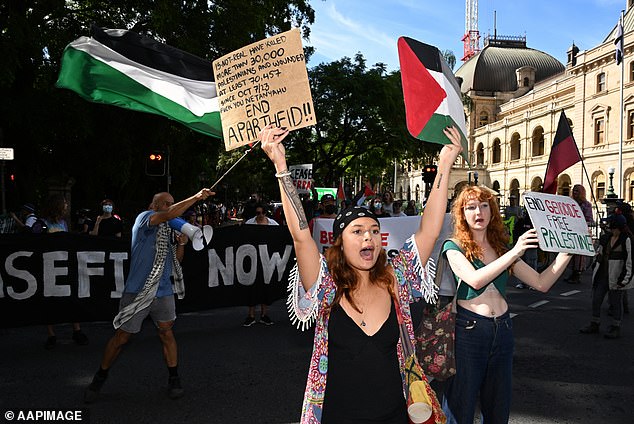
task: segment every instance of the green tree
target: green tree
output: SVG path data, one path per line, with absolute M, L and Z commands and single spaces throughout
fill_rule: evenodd
M 315 126 L 297 131 L 291 135 L 288 145 L 290 163 L 301 163 L 312 162 L 316 183 L 322 185 L 337 186 L 339 178 L 360 176 L 373 182 L 378 182 L 385 178 L 392 178 L 395 161 L 399 162 L 405 158 L 419 158 L 423 160 L 432 156 L 437 148 L 426 143 L 422 143 L 408 134 L 405 125 L 405 113 L 402 92 L 400 73 L 387 73 L 384 64 L 378 64 L 368 69 L 364 57 L 359 52 L 354 59 L 346 58 L 329 63 L 321 64 L 308 71 L 317 121 Z
M 315 15 L 307 0 L 270 0 L 253 5 L 245 0 L 188 1 L 160 0 L 8 0 L 0 3 L 0 94 L 0 127 L 3 136 L 0 142 L 15 149 L 15 161 L 10 165 L 16 176 L 16 186 L 8 198 L 10 208 L 24 201 L 36 202 L 46 196 L 51 185 L 72 183 L 73 207 L 94 206 L 105 195 L 115 199 L 120 207 L 133 212 L 145 207 L 152 192 L 166 189 L 167 179 L 144 176 L 144 155 L 154 147 L 170 151 L 171 189 L 177 199 L 190 193 L 202 184 L 211 185 L 223 167 L 217 168 L 219 156 L 224 149 L 221 141 L 201 135 L 162 117 L 86 102 L 71 92 L 54 88 L 64 47 L 80 36 L 88 36 L 91 23 L 104 27 L 129 29 L 210 60 L 256 40 L 294 27 L 300 27 L 307 38 Z

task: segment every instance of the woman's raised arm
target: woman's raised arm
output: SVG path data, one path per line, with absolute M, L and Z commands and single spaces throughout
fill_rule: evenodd
M 317 280 L 320 270 L 319 252 L 310 232 L 307 219 L 300 199 L 292 180 L 291 175 L 287 168 L 285 150 L 282 142 L 289 133 L 287 129 L 268 125 L 260 132 L 260 139 L 262 143 L 262 149 L 273 163 L 276 171 L 275 175 L 278 179 L 283 207 L 289 230 L 293 239 L 299 273 L 304 288 L 308 291 Z
M 447 205 L 447 196 L 449 180 L 449 176 L 451 169 L 462 149 L 461 142 L 461 136 L 458 130 L 454 127 L 449 127 L 444 130 L 445 135 L 451 140 L 452 144 L 445 145 L 440 152 L 436 178 L 433 183 L 429 197 L 427 201 L 419 227 L 415 235 L 415 239 L 422 264 L 426 264 L 434 247 L 436 241 L 440 234 Z

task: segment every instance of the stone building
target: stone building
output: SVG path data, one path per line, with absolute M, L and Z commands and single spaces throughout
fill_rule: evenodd
M 495 35 L 485 39 L 484 48 L 456 71 L 456 76 L 462 79 L 461 91 L 466 95 L 465 108 L 469 138 L 469 158 L 473 165 L 470 169 L 462 162 L 455 167 L 450 184 L 453 191 L 474 180 L 497 191 L 502 206 L 517 204 L 523 192 L 539 190 L 542 186 L 547 164 L 561 111 L 565 111 L 585 167 L 580 162 L 564 171 L 558 178 L 558 194 L 569 195 L 572 184 L 583 184 L 588 191 L 588 200 L 592 201 L 590 191 L 598 201 L 599 211 L 605 208 L 601 201 L 610 187 L 610 170 L 613 174 L 615 194 L 629 202 L 634 202 L 634 53 L 634 0 L 627 0 L 623 26 L 624 37 L 623 114 L 619 113 L 621 101 L 621 66 L 616 64 L 614 40 L 617 24 L 609 30 L 602 44 L 581 52 L 573 43 L 568 52 L 568 59 L 565 65 L 546 53 L 528 48 L 524 37 L 503 37 Z M 416 198 L 416 187 L 424 191 L 421 170 L 402 167 L 397 177 L 397 196 L 402 193 L 402 198 Z M 622 161 L 619 165 L 619 146 L 621 146 Z

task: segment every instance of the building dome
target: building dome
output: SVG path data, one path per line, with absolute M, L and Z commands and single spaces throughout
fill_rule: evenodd
M 516 70 L 523 67 L 531 67 L 535 69 L 535 82 L 539 82 L 565 70 L 564 65 L 553 57 L 546 53 L 526 47 L 525 37 L 498 37 L 485 39 L 485 47 L 477 54 L 464 63 L 456 72 L 456 77 L 462 78 L 461 91 L 466 94 L 469 90 L 491 92 L 515 92 L 518 88 Z

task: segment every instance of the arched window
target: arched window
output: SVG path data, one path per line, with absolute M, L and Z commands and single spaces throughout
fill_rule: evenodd
M 483 111 L 480 112 L 479 117 L 479 123 L 478 125 L 479 127 L 487 125 L 489 122 L 489 116 L 488 112 L 483 110 Z
M 519 182 L 517 179 L 513 179 L 511 182 L 509 189 L 509 205 L 512 206 L 519 206 L 519 202 L 520 192 L 519 188 L 520 186 Z
M 511 160 L 516 160 L 520 159 L 521 150 L 520 137 L 519 133 L 516 132 L 512 135 L 510 144 L 511 152 Z
M 420 187 L 417 183 L 416 188 L 415 195 L 415 199 L 417 203 L 420 202 Z
M 523 86 L 525 87 L 529 87 L 529 79 L 528 77 L 524 77 L 523 82 Z
M 634 61 L 633 61 L 629 63 L 629 76 L 630 82 L 634 82 Z
M 411 195 L 411 188 L 409 185 L 407 188 L 407 201 L 412 200 Z
M 476 164 L 479 165 L 484 165 L 484 148 L 483 143 L 479 143 L 476 149 Z
M 535 192 L 539 192 L 542 190 L 543 186 L 543 182 L 540 176 L 533 178 L 532 182 L 531 183 L 531 191 Z
M 500 163 L 501 161 L 501 145 L 500 141 L 497 137 L 493 142 L 492 151 L 492 163 Z
M 532 140 L 532 157 L 544 155 L 544 132 L 543 127 L 539 126 L 533 131 Z
M 499 193 L 500 191 L 500 184 L 497 180 L 493 182 L 492 186 L 493 190 Z
M 598 93 L 602 92 L 606 90 L 606 77 L 605 73 L 602 72 L 597 75 L 596 84 L 596 92 Z

